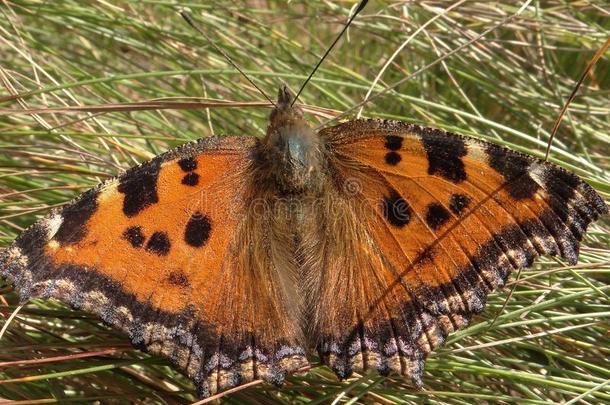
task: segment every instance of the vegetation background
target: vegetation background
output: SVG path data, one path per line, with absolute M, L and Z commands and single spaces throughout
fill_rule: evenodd
M 180 6 L 188 6 L 201 28 L 272 97 L 282 80 L 296 91 L 356 6 L 353 1 L 295 1 L 263 0 L 210 2 L 148 1 L 4 0 L 0 6 L 0 246 L 6 246 L 35 219 L 110 176 L 183 142 L 213 134 L 263 135 L 269 110 L 262 96 L 177 15 Z M 408 121 L 478 137 L 542 157 L 554 122 L 581 74 L 610 35 L 610 4 L 606 1 L 523 0 L 498 2 L 462 1 L 372 1 L 357 19 L 301 96 L 315 126 L 361 102 L 370 89 L 375 93 L 420 72 L 366 105 L 362 115 Z M 307 374 L 291 376 L 283 389 L 261 384 L 222 397 L 228 403 L 419 403 L 444 404 L 501 403 L 538 404 L 552 402 L 596 404 L 610 402 L 610 348 L 609 319 L 610 227 L 607 217 L 591 226 L 576 267 L 546 257 L 490 298 L 486 311 L 468 328 L 452 335 L 447 345 L 433 353 L 427 362 L 423 391 L 415 391 L 397 376 L 357 375 L 342 383 L 317 362 Z M 0 288 L 0 313 L 7 327 L 0 341 L 0 398 L 28 403 L 187 403 L 196 400 L 192 384 L 164 360 L 133 350 L 125 336 L 104 326 L 94 317 L 51 301 L 31 301 L 6 323 L 17 306 L 16 296 L 6 284 Z M 587 76 L 563 120 L 550 159 L 584 177 L 607 199 L 610 194 L 610 53 L 605 53 Z M 190 98 L 225 100 L 230 108 L 178 108 L 169 101 L 202 101 Z M 100 105 L 122 111 L 104 113 L 70 112 L 65 107 Z M 116 104 L 162 99 L 146 111 Z M 441 62 L 429 67 L 439 57 L 462 47 Z M 25 115 L 21 109 L 40 109 Z M 257 102 L 254 107 L 236 102 Z

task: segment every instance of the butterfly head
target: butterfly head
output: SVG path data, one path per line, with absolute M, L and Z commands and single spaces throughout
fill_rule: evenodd
M 285 192 L 294 193 L 314 190 L 317 184 L 322 158 L 320 139 L 304 119 L 302 110 L 297 106 L 293 104 L 293 96 L 287 86 L 283 85 L 279 88 L 277 103 L 270 115 L 266 138 L 264 142 L 267 158 L 271 166 L 271 170 L 281 188 Z

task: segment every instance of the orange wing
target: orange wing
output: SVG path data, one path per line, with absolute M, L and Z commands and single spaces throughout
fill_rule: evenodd
M 201 395 L 206 396 L 218 391 L 259 377 L 278 384 L 286 373 L 306 364 L 303 348 L 299 345 L 300 333 L 286 299 L 277 279 L 277 259 L 266 254 L 275 244 L 272 237 L 259 237 L 269 225 L 273 215 L 265 207 L 256 215 L 248 215 L 247 209 L 256 195 L 251 183 L 250 166 L 258 142 L 253 138 L 235 137 L 231 138 L 208 138 L 166 153 L 84 194 L 78 199 L 33 225 L 8 248 L 0 259 L 2 275 L 12 280 L 23 301 L 39 297 L 53 297 L 99 315 L 104 321 L 125 331 L 137 346 L 168 357 L 197 383 Z
M 394 370 L 410 377 L 419 385 L 426 355 L 443 342 L 448 334 L 466 325 L 474 314 L 482 311 L 488 294 L 505 282 L 510 270 L 530 266 L 538 254 L 561 255 L 570 263 L 576 263 L 579 243 L 589 223 L 608 210 L 600 196 L 578 177 L 552 164 L 488 143 L 432 129 L 397 122 L 357 120 L 320 131 L 326 142 L 331 156 L 330 168 L 341 199 L 335 221 L 320 230 L 344 239 L 327 249 L 338 254 L 323 264 L 324 275 L 315 281 L 313 288 L 319 298 L 314 316 L 320 357 L 344 378 L 355 369 L 376 369 L 382 373 Z

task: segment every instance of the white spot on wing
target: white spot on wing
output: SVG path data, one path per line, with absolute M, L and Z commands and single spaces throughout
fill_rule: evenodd
M 546 174 L 546 169 L 543 165 L 536 162 L 533 162 L 529 167 L 528 171 L 530 176 L 538 185 L 543 186 L 544 186 L 545 182 Z
M 109 199 L 110 199 L 118 193 L 117 188 L 119 183 L 117 179 L 113 179 L 109 181 L 104 185 L 104 186 L 97 197 L 97 202 L 100 204 Z
M 54 214 L 45 220 L 44 224 L 43 224 L 47 232 L 47 240 L 49 240 L 53 238 L 59 229 L 63 221 L 63 220 L 62 216 L 58 214 Z
M 465 139 L 464 142 L 467 148 L 467 157 L 474 160 L 479 161 L 483 161 L 483 162 L 487 161 L 487 155 L 484 150 L 482 144 L 473 139 Z

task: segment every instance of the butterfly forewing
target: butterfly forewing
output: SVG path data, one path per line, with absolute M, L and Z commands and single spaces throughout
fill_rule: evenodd
M 574 175 L 556 166 L 492 144 L 432 129 L 396 122 L 369 120 L 357 120 L 323 130 L 319 133 L 328 145 L 330 166 L 339 189 L 337 194 L 348 211 L 343 226 L 358 238 L 355 246 L 347 247 L 340 266 L 333 265 L 336 255 L 323 264 L 326 274 L 316 287 L 321 305 L 316 322 L 319 355 L 340 375 L 347 376 L 354 370 L 371 368 L 386 373 L 393 370 L 409 376 L 419 385 L 425 356 L 445 340 L 447 334 L 467 324 L 472 316 L 483 309 L 487 295 L 505 282 L 510 270 L 530 266 L 534 258 L 541 254 L 560 255 L 570 263 L 576 263 L 579 243 L 588 224 L 608 209 L 593 189 Z M 333 239 L 342 237 L 342 231 L 331 225 L 327 229 Z M 324 310 L 333 305 L 334 311 Z

